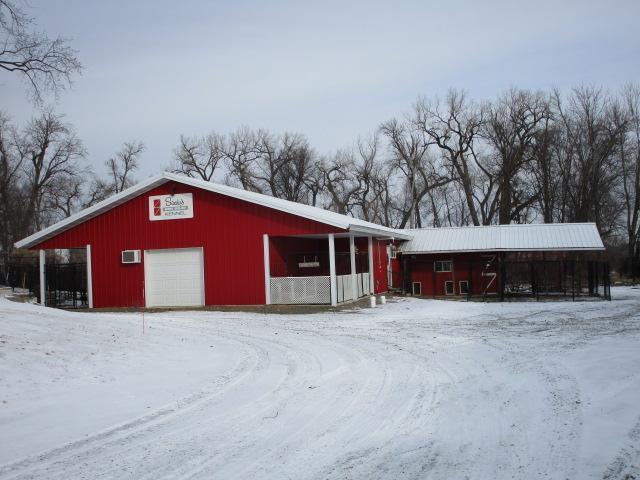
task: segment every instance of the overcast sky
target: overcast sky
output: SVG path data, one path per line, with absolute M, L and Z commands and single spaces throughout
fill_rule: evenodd
M 210 131 L 229 132 L 241 125 L 305 133 L 320 154 L 348 145 L 360 135 L 372 132 L 380 122 L 407 111 L 418 95 L 443 95 L 451 87 L 466 89 L 475 99 L 490 98 L 511 86 L 539 89 L 566 88 L 580 84 L 593 84 L 616 90 L 625 82 L 640 82 L 640 0 L 566 1 L 495 1 L 337 2 L 169 1 L 28 0 L 26 9 L 50 36 L 62 35 L 71 37 L 84 68 L 71 90 L 63 93 L 55 106 L 76 129 L 88 150 L 89 160 L 97 171 L 103 171 L 103 162 L 127 140 L 142 140 L 147 146 L 138 175 L 139 180 L 168 166 L 180 133 L 204 135 Z M 22 125 L 35 113 L 18 78 L 0 72 L 0 106 Z

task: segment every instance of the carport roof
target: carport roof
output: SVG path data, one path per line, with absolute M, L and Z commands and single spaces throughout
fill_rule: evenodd
M 485 226 L 430 228 L 404 230 L 414 238 L 400 246 L 400 250 L 406 254 L 415 254 L 457 252 L 490 251 L 539 251 L 604 250 L 604 246 L 595 223 L 558 223 L 556 224 L 520 224 Z
M 163 184 L 172 181 L 180 183 L 263 206 L 339 228 L 361 235 L 370 235 L 378 237 L 391 237 L 401 239 L 407 239 L 412 238 L 407 233 L 327 210 L 232 187 L 189 177 L 184 175 L 166 172 L 147 179 L 91 207 L 83 210 L 55 224 L 17 242 L 15 246 L 19 248 L 27 248 L 32 247 L 58 234 L 105 212 Z

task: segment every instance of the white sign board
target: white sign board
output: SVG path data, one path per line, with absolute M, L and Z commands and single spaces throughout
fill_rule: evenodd
M 312 262 L 299 262 L 299 268 L 304 268 L 319 267 L 320 265 L 318 261 L 314 261 Z
M 193 197 L 192 193 L 185 193 L 183 194 L 151 196 L 149 198 L 149 218 L 151 221 L 162 220 L 167 220 L 193 218 Z

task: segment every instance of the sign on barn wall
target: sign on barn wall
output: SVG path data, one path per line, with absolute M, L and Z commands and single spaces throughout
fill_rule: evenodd
M 167 220 L 193 218 L 193 197 L 192 193 L 186 193 L 182 194 L 149 196 L 149 218 L 151 221 L 160 220 Z

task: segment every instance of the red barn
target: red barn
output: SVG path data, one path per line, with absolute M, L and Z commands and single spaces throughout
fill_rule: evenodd
M 482 227 L 430 228 L 411 230 L 392 229 L 315 207 L 165 172 L 16 243 L 16 247 L 40 250 L 40 302 L 60 306 L 59 298 L 51 295 L 60 290 L 55 271 L 47 267 L 45 251 L 57 249 L 82 249 L 85 253 L 83 301 L 90 307 L 140 307 L 285 304 L 338 304 L 391 289 L 418 296 L 499 297 L 523 295 L 608 295 L 608 266 L 603 256 L 604 247 L 594 224 L 505 225 Z
M 411 240 L 400 243 L 401 258 L 396 267 L 400 273 L 396 276 L 406 292 L 416 295 L 436 297 L 456 296 L 471 297 L 486 297 L 525 296 L 601 296 L 610 299 L 608 263 L 605 258 L 605 249 L 595 224 L 590 223 L 554 224 L 521 224 L 418 229 L 403 231 L 412 235 Z
M 86 249 L 87 301 L 89 307 L 140 307 L 279 304 L 336 304 L 387 290 L 388 266 L 387 245 L 395 239 L 410 239 L 408 234 L 322 209 L 170 173 L 162 173 L 16 243 L 16 247 L 41 250 L 40 294 L 42 303 L 46 303 L 45 249 Z

